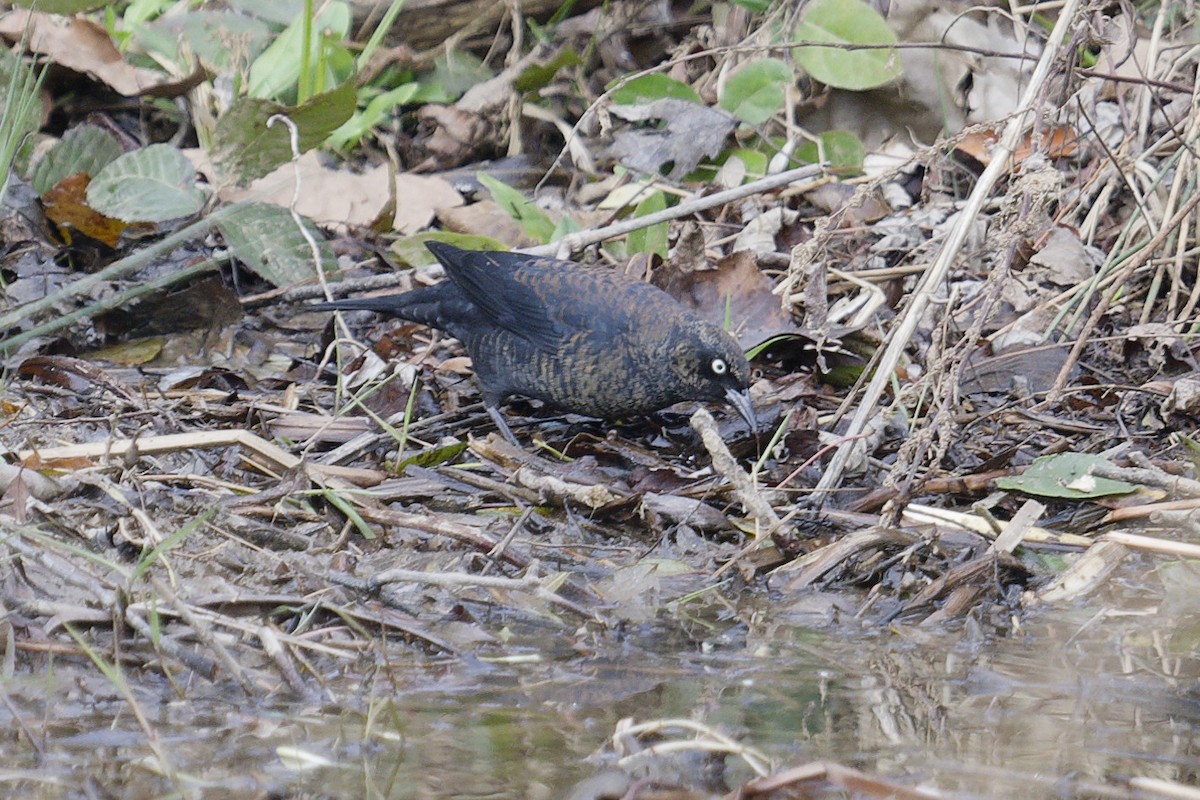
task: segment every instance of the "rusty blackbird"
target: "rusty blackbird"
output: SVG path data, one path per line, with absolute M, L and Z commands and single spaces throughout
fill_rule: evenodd
M 513 394 L 539 399 L 562 410 L 608 419 L 644 414 L 687 400 L 729 402 L 754 430 L 757 426 L 748 391 L 750 370 L 743 352 L 731 335 L 655 287 L 610 269 L 515 253 L 471 251 L 435 241 L 425 244 L 444 267 L 449 279 L 433 286 L 383 296 L 346 299 L 309 306 L 319 310 L 372 310 L 443 330 L 460 340 L 471 357 L 486 409 L 506 436 L 513 438 L 497 407 Z

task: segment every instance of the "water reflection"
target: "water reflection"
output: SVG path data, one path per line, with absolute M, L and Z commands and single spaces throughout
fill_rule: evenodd
M 513 642 L 512 651 L 544 656 L 523 663 L 399 662 L 336 689 L 337 701 L 320 708 L 298 708 L 285 701 L 263 710 L 221 696 L 162 704 L 143 686 L 142 711 L 178 772 L 175 783 L 149 770 L 144 734 L 117 693 L 102 680 L 53 687 L 54 678 L 6 683 L 6 730 L 16 730 L 10 709 L 27 708 L 33 696 L 62 698 L 36 712 L 47 721 L 35 749 L 25 735 L 10 735 L 0 747 L 0 784 L 29 797 L 76 797 L 88 782 L 128 798 L 157 796 L 178 785 L 204 798 L 270 794 L 381 798 L 563 798 L 576 782 L 603 768 L 608 738 L 621 719 L 686 718 L 705 722 L 745 741 L 784 766 L 826 759 L 963 797 L 1122 796 L 1121 781 L 1137 776 L 1195 785 L 1200 765 L 1198 663 L 1187 646 L 1191 611 L 1145 613 L 1102 614 L 1093 608 L 1035 610 L 1003 636 L 977 622 L 950 631 L 845 623 L 821 631 L 786 625 L 761 613 L 704 627 L 652 626 L 593 643 L 596 655 L 583 659 L 566 647 Z M 674 763 L 677 779 L 735 786 L 752 775 L 740 762 L 728 758 L 724 775 L 709 760 Z

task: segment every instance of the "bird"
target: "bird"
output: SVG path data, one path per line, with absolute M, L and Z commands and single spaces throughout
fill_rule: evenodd
M 656 287 L 612 269 L 512 252 L 467 250 L 443 242 L 429 241 L 426 246 L 444 268 L 448 279 L 432 286 L 374 297 L 351 298 L 310 305 L 313 310 L 368 310 L 441 329 L 460 341 L 470 356 L 486 410 L 506 439 L 516 441 L 498 408 L 513 396 L 531 397 L 563 411 L 609 420 L 641 416 L 684 401 L 725 402 L 732 406 L 756 433 L 758 426 L 749 394 L 750 368 L 742 349 L 728 332 Z

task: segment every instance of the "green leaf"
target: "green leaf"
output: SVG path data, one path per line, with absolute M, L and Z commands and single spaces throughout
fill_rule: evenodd
M 772 0 L 733 0 L 734 4 L 741 6 L 749 10 L 753 13 L 765 13 L 770 7 Z
M 435 61 L 435 67 L 432 81 L 444 91 L 447 102 L 456 99 L 469 89 L 491 78 L 493 74 L 482 61 L 468 52 L 455 50 L 441 54 Z
M 518 223 L 526 235 L 540 243 L 550 242 L 556 229 L 555 223 L 539 208 L 519 191 L 481 171 L 476 173 L 477 179 L 490 191 L 495 202 Z
M 1135 492 L 1139 487 L 1125 482 L 1092 476 L 1087 471 L 1095 464 L 1112 465 L 1108 461 L 1095 455 L 1080 453 L 1063 453 L 1038 458 L 1021 475 L 998 479 L 996 483 L 999 488 L 1041 496 L 1071 499 L 1088 499 Z
M 316 274 L 311 247 L 288 210 L 276 205 L 263 203 L 244 203 L 237 214 L 227 216 L 220 221 L 217 226 L 232 254 L 249 269 L 276 286 L 287 286 L 312 277 Z M 317 245 L 322 269 L 331 270 L 336 259 L 332 249 L 312 223 L 305 219 L 305 225 Z
M 135 41 L 144 49 L 164 56 L 177 66 L 184 63 L 185 53 L 193 54 L 205 65 L 214 71 L 233 71 L 244 66 L 248 59 L 256 58 L 268 45 L 272 37 L 271 28 L 264 22 L 249 16 L 228 11 L 201 10 L 177 15 L 161 16 L 148 23 L 133 28 Z M 124 19 L 126 26 L 130 24 L 128 13 Z
M 781 110 L 785 99 L 785 89 L 794 79 L 792 68 L 778 59 L 766 58 L 747 63 L 734 72 L 725 83 L 719 105 L 749 125 L 760 125 Z
M 410 102 L 418 93 L 420 86 L 416 83 L 407 83 L 372 98 L 363 111 L 356 111 L 351 117 L 329 136 L 329 143 L 332 147 L 341 150 L 357 143 L 383 121 L 384 117 L 397 107 Z
M 821 150 L 832 171 L 839 172 L 860 172 L 865 158 L 865 146 L 853 133 L 842 131 L 830 131 L 820 134 L 821 148 L 814 142 L 806 142 L 796 150 L 795 156 L 798 160 L 808 163 L 818 163 L 821 159 Z
M 514 82 L 514 86 L 518 91 L 526 93 L 538 90 L 549 84 L 560 70 L 578 65 L 580 61 L 579 54 L 570 46 L 562 48 L 548 63 L 528 67 L 519 74 Z
M 66 132 L 62 138 L 35 166 L 31 180 L 32 187 L 38 195 L 42 195 L 63 179 L 81 173 L 96 176 L 102 169 L 121 155 L 120 147 L 115 137 L 108 131 L 93 125 L 81 125 Z
M 219 508 L 208 508 L 187 522 L 177 530 L 161 541 L 148 551 L 144 551 L 134 568 L 129 580 L 130 585 L 137 582 L 154 564 L 163 558 L 182 541 L 207 525 L 218 512 Z
M 222 4 L 228 6 L 232 11 L 254 17 L 263 21 L 275 28 L 283 28 L 292 22 L 299 11 L 304 5 L 304 0 L 227 0 Z M 173 2 L 167 2 L 168 6 L 176 4 Z
M 203 206 L 206 196 L 195 185 L 195 173 L 192 166 L 179 150 L 167 144 L 157 144 L 119 156 L 95 175 L 87 188 L 87 201 L 92 208 L 107 216 L 127 222 L 160 222 L 196 214 Z
M 1192 463 L 1194 470 L 1200 471 L 1200 444 L 1193 438 L 1184 434 L 1179 434 L 1178 439 L 1186 455 Z
M 701 98 L 689 85 L 659 73 L 652 73 L 631 80 L 612 91 L 610 96 L 613 102 L 620 105 L 633 105 L 651 102 L 658 99 L 672 97 L 702 104 Z M 620 81 L 612 81 L 606 88 L 612 89 Z
M 746 358 L 751 361 L 769 350 L 773 347 L 781 343 L 798 339 L 798 335 L 785 333 L 773 336 L 746 351 Z
M 332 505 L 342 511 L 366 540 L 373 540 L 377 537 L 374 531 L 353 505 L 337 491 L 323 486 L 317 493 Z
M 557 223 L 554 230 L 551 235 L 550 242 L 558 242 L 564 237 L 570 234 L 579 232 L 581 229 L 580 225 L 572 218 L 568 216 L 563 216 Z
M 46 74 L 46 67 L 42 68 L 36 75 L 9 48 L 0 48 L 0 157 L 0 201 L 4 201 L 9 186 L 17 170 L 23 174 L 34 145 L 34 133 L 40 128 L 42 116 L 41 87 Z M 28 38 L 28 27 L 17 49 L 22 50 Z
M 428 265 L 437 261 L 424 245 L 425 242 L 432 241 L 444 242 L 464 249 L 477 250 L 503 251 L 508 249 L 504 243 L 486 236 L 454 233 L 443 231 L 429 231 L 404 238 L 394 243 L 390 249 L 402 263 L 412 266 Z
M 739 158 L 746 167 L 747 180 L 753 180 L 765 176 L 769 165 L 769 155 L 760 151 L 747 148 L 737 148 L 729 156 Z
M 305 48 L 303 19 L 299 13 L 285 31 L 267 47 L 251 66 L 247 90 L 250 97 L 280 100 L 289 97 L 295 99 L 294 91 L 299 82 Z M 348 36 L 351 23 L 350 7 L 344 2 L 332 2 L 325 6 L 312 22 L 313 40 L 308 44 L 310 65 L 326 64 L 327 70 L 320 75 L 315 86 L 343 84 L 353 69 L 353 59 L 339 43 Z M 344 57 L 339 57 L 338 50 L 343 51 Z
M 745 168 L 745 175 L 742 184 L 762 177 L 766 174 L 770 158 L 777 150 L 773 148 L 769 154 L 758 150 L 747 148 L 736 148 L 722 153 L 714 163 L 701 165 L 686 178 L 686 182 L 712 183 L 717 177 L 723 167 L 732 161 L 740 160 Z
M 452 461 L 468 448 L 468 442 L 454 442 L 446 445 L 436 446 L 415 454 L 400 462 L 395 469 L 397 474 L 403 475 L 406 468 L 411 465 L 427 468 L 431 468 Z
M 173 0 L 129 0 L 123 7 L 121 17 L 121 27 L 128 30 L 139 27 L 160 16 L 168 10 L 174 4 Z M 286 19 L 280 25 L 286 24 Z M 113 26 L 109 24 L 110 32 Z
M 299 147 L 301 153 L 320 145 L 352 115 L 355 109 L 355 86 L 351 80 L 332 91 L 317 95 L 299 106 L 290 107 L 266 100 L 254 98 L 240 98 L 218 121 L 214 135 L 213 159 L 225 175 L 244 185 L 269 173 L 278 166 L 291 160 L 292 154 L 288 127 L 280 122 L 268 127 L 267 122 L 275 114 L 285 115 L 296 124 L 299 134 Z
M 853 90 L 865 90 L 886 84 L 900 76 L 902 72 L 896 51 L 892 48 L 849 50 L 838 47 L 805 46 L 794 48 L 793 53 L 798 63 L 814 78 L 832 87 Z M 793 34 L 795 39 L 835 44 L 894 45 L 898 41 L 880 14 L 862 0 L 813 0 L 806 8 Z
M 628 248 L 630 253 L 642 253 L 648 255 L 657 255 L 664 259 L 668 256 L 668 227 L 665 221 L 654 225 L 631 232 L 628 236 Z M 665 194 L 660 190 L 654 190 L 636 206 L 633 217 L 638 218 L 663 210 L 667 207 Z

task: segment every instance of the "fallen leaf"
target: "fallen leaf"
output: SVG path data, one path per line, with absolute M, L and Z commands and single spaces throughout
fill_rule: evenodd
M 1059 126 L 1042 133 L 1037 152 L 1045 155 L 1051 159 L 1067 158 L 1077 154 L 1079 138 L 1074 129 L 1066 126 Z M 999 135 L 994 131 L 983 131 L 966 135 L 957 144 L 956 151 L 970 157 L 984 167 L 991 163 L 993 151 Z M 1025 135 L 1014 150 L 1013 163 L 1016 169 L 1034 153 L 1032 133 Z
M 36 380 L 45 385 L 54 386 L 82 394 L 87 394 L 107 382 L 103 372 L 85 360 L 63 356 L 52 356 L 35 356 L 27 359 L 20 364 L 17 370 L 17 376 L 26 380 Z
M 428 105 L 418 111 L 420 130 L 431 131 L 426 138 L 419 142 L 427 154 L 426 158 L 415 166 L 415 171 L 422 172 L 449 169 L 470 160 L 480 145 L 495 133 L 492 127 L 480 114 L 454 106 Z
M 742 346 L 748 349 L 781 333 L 794 332 L 797 328 L 790 316 L 781 307 L 779 299 L 772 293 L 772 282 L 757 266 L 754 254 L 749 251 L 740 251 L 722 258 L 713 269 L 681 271 L 669 262 L 653 274 L 653 281 L 678 300 L 719 324 L 724 324 L 728 319 L 728 327 Z
M 1041 273 L 1045 279 L 1056 285 L 1066 287 L 1074 286 L 1094 277 L 1105 256 L 1098 250 L 1084 245 L 1075 231 L 1059 226 L 1050 231 L 1039 250 L 1030 257 L 1030 264 L 1041 268 Z
M 662 127 L 622 131 L 617 134 L 607 154 L 629 168 L 643 174 L 660 175 L 666 170 L 666 177 L 678 181 L 694 171 L 703 158 L 717 156 L 723 148 L 726 140 L 739 124 L 737 117 L 724 111 L 669 96 L 644 105 L 611 107 L 610 114 L 632 122 L 662 122 Z
M 503 243 L 514 248 L 542 244 L 529 238 L 518 223 L 495 202 L 489 199 L 460 207 L 439 209 L 436 216 L 446 229 L 456 232 L 485 236 Z
M 47 218 L 64 228 L 68 227 L 114 248 L 128 225 L 120 220 L 108 217 L 93 209 L 86 201 L 86 192 L 91 179 L 87 173 L 78 173 L 59 181 L 42 196 Z M 64 238 L 70 238 L 64 230 Z
M 105 84 L 124 96 L 135 96 L 166 82 L 169 78 L 162 73 L 134 67 L 126 61 L 103 27 L 82 17 L 62 17 L 45 13 L 14 10 L 0 19 L 0 34 L 12 42 L 19 41 L 27 28 L 29 32 L 27 48 L 35 53 L 47 56 L 53 63 L 70 70 L 88 75 Z
M 387 165 L 382 165 L 360 173 L 324 166 L 317 151 L 308 151 L 296 162 L 283 165 L 244 188 L 230 185 L 218 188 L 217 195 L 225 204 L 253 200 L 290 208 L 294 202 L 298 213 L 320 224 L 343 228 L 366 228 L 372 225 L 386 209 L 389 198 Z M 395 187 L 396 207 L 392 228 L 402 233 L 411 234 L 428 227 L 439 209 L 461 206 L 464 200 L 447 180 L 437 177 L 401 173 L 396 176 Z M 198 171 L 210 175 L 215 174 L 214 165 L 206 152 L 199 148 L 183 151 Z M 297 179 L 300 189 L 296 191 Z
M 396 207 L 393 223 L 393 229 L 404 234 L 413 234 L 428 227 L 434 220 L 438 211 L 464 206 L 464 198 L 446 179 L 434 176 L 423 176 L 405 172 L 396 176 L 395 187 Z

